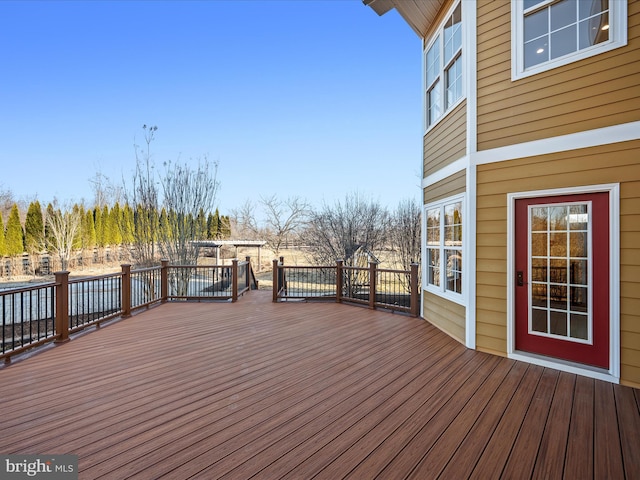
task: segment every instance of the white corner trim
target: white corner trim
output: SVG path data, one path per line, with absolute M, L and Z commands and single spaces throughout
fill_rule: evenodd
M 640 121 L 628 123 L 549 138 L 481 151 L 473 155 L 473 159 L 478 165 L 548 154 L 628 141 L 640 139 Z
M 463 262 L 463 291 L 466 292 L 465 325 L 465 344 L 467 348 L 476 349 L 476 277 L 476 251 L 477 245 L 476 238 L 476 220 L 477 216 L 476 189 L 476 169 L 475 165 L 470 165 L 467 170 L 466 175 L 466 186 L 467 194 L 465 197 L 466 218 L 472 219 L 464 224 L 463 233 L 463 245 L 467 246 L 463 257 L 467 259 Z

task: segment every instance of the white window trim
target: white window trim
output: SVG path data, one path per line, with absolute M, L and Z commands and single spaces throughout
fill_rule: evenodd
M 552 368 L 614 383 L 619 383 L 620 379 L 620 238 L 620 186 L 618 183 L 512 193 L 507 195 L 507 314 L 507 356 L 512 359 Z M 609 369 L 602 369 L 516 350 L 515 345 L 515 276 L 515 203 L 517 199 L 526 198 L 590 193 L 605 192 L 609 193 L 609 272 L 610 322 Z
M 468 275 L 469 265 L 466 255 L 468 248 L 464 241 L 467 240 L 465 233 L 470 222 L 466 219 L 467 215 L 466 195 L 463 193 L 432 202 L 423 206 L 423 231 L 422 280 L 423 290 L 464 306 L 466 302 L 467 295 L 465 279 Z M 427 244 L 427 211 L 436 208 L 443 208 L 444 206 L 461 201 L 462 207 L 462 245 L 461 249 L 462 255 L 462 293 L 460 294 L 446 289 L 445 282 L 441 281 L 441 286 L 435 286 L 428 283 L 428 267 L 427 263 L 428 259 L 427 250 L 429 248 Z M 441 253 L 440 258 L 440 265 L 441 273 L 443 270 L 442 263 L 444 259 L 442 252 L 444 248 L 441 243 L 439 247 Z M 442 238 L 442 231 L 444 224 L 444 216 L 441 215 L 441 240 Z
M 627 1 L 610 0 L 609 5 L 610 36 L 608 41 L 540 64 L 530 68 L 525 71 L 524 66 L 524 30 L 523 26 L 524 13 L 522 0 L 511 0 L 511 29 L 512 81 L 524 78 L 587 58 L 627 45 Z
M 422 83 L 423 99 L 423 129 L 425 134 L 437 125 L 466 98 L 467 90 L 466 86 L 467 72 L 467 68 L 465 58 L 466 53 L 465 49 L 466 45 L 467 30 L 465 26 L 465 8 L 461 0 L 459 0 L 452 5 L 437 28 L 436 33 L 424 44 L 424 48 L 422 54 L 422 75 L 423 79 Z M 462 11 L 461 51 L 462 61 L 462 92 L 460 97 L 451 105 L 445 109 L 446 93 L 445 88 L 443 63 L 444 61 L 442 51 L 444 47 L 443 36 L 443 32 L 445 24 L 458 6 L 460 3 Z M 441 39 L 440 70 L 439 83 L 440 81 L 441 95 L 440 101 L 443 114 L 430 125 L 428 124 L 427 111 L 428 105 L 426 75 L 426 57 L 427 53 L 433 44 L 439 38 Z

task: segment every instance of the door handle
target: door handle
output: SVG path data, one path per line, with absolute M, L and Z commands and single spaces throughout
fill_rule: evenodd
M 523 286 L 524 284 L 523 271 L 517 271 L 517 276 L 516 280 L 517 286 Z

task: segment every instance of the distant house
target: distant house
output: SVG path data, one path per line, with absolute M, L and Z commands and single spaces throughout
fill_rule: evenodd
M 423 191 L 424 195 L 422 316 L 467 347 L 640 388 L 640 1 L 624 0 L 364 0 L 379 16 L 394 8 L 423 41 L 424 131 Z

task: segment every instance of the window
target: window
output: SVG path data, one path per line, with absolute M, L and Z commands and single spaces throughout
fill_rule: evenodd
M 515 20 L 514 31 L 517 35 L 512 43 L 515 48 L 514 55 L 514 77 L 525 76 L 543 71 L 603 52 L 626 44 L 626 2 L 614 0 L 514 0 L 512 4 Z
M 593 252 L 591 236 L 592 214 L 591 202 L 574 202 L 576 203 L 537 205 L 529 206 L 529 273 L 529 334 L 559 338 L 566 340 L 592 344 L 592 277 Z
M 426 206 L 426 284 L 428 290 L 443 293 L 462 294 L 462 203 L 463 199 L 459 198 L 442 203 Z
M 433 39 L 425 53 L 425 122 L 427 128 L 434 124 L 462 98 L 462 29 L 461 2 L 456 7 Z

